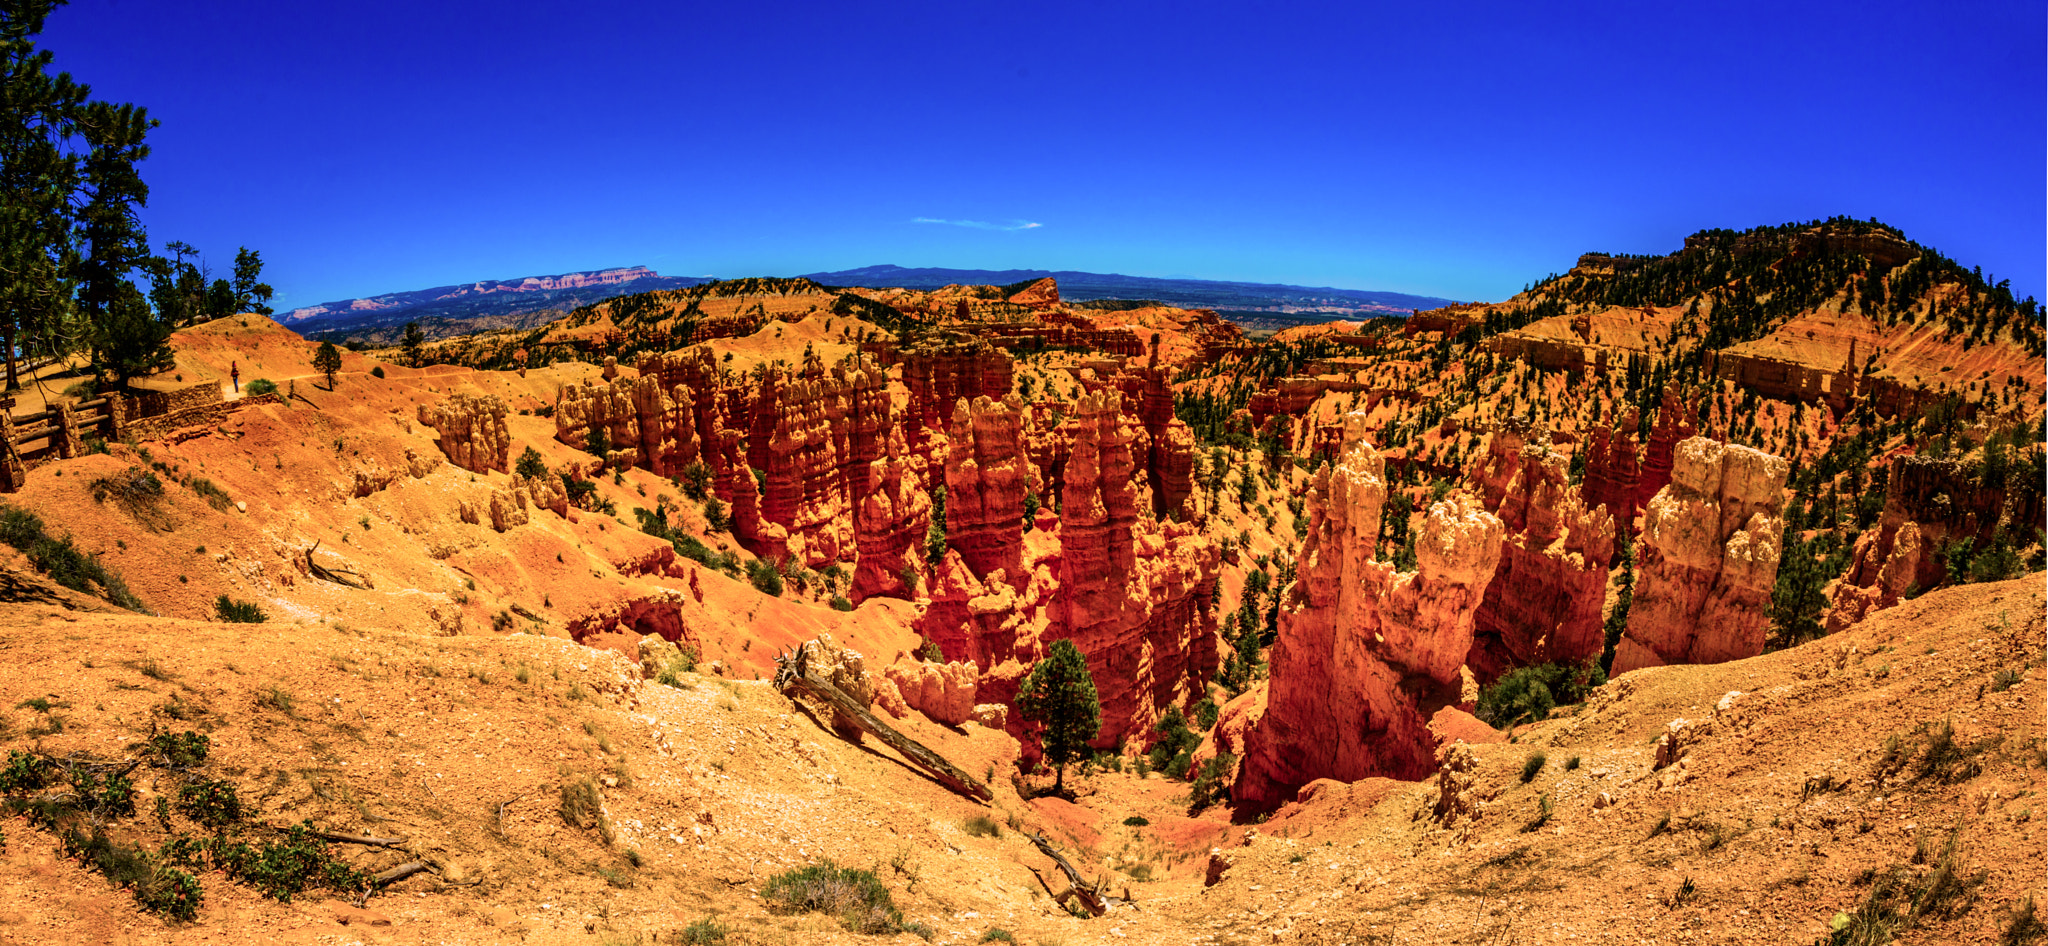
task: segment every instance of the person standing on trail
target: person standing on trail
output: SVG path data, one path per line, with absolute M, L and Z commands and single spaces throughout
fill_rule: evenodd
M 238 362 L 231 362 L 231 379 L 232 379 L 235 393 L 239 395 L 239 375 Z

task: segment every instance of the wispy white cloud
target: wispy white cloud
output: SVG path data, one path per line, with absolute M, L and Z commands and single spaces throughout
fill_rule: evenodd
M 938 224 L 994 231 L 1015 231 L 1033 229 L 1042 227 L 1041 223 L 1018 220 L 1005 223 L 999 223 L 971 220 L 959 220 L 923 217 L 915 217 L 910 222 L 920 224 Z

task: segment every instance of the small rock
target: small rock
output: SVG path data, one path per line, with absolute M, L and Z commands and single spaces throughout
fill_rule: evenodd
M 1594 799 L 1593 806 L 1596 810 L 1609 808 L 1613 803 L 1613 799 L 1608 792 L 1602 791 L 1597 794 Z
M 239 512 L 246 513 L 247 509 L 246 501 L 238 501 L 234 504 Z

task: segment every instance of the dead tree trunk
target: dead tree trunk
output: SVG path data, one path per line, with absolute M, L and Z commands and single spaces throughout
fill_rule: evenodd
M 1044 855 L 1048 856 L 1068 879 L 1069 889 L 1064 892 L 1055 893 L 1036 868 L 1027 866 L 1051 896 L 1065 908 L 1070 899 L 1079 899 L 1083 907 L 1093 916 L 1101 916 L 1120 906 L 1135 906 L 1126 886 L 1121 897 L 1108 896 L 1106 892 L 1107 885 L 1103 880 L 1086 881 L 1075 867 L 1041 834 L 1033 834 L 1028 838 Z
M 833 684 L 809 672 L 807 666 L 809 646 L 799 646 L 793 652 L 777 657 L 778 670 L 775 680 L 778 690 L 786 694 L 793 690 L 803 692 L 823 701 L 908 759 L 927 770 L 950 789 L 978 801 L 988 802 L 993 800 L 992 792 L 981 782 L 921 744 L 893 729 Z

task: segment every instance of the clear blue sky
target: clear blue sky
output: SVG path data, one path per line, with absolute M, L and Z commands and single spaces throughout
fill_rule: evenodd
M 238 244 L 262 250 L 281 307 L 458 282 L 642 263 L 678 275 L 788 274 L 869 265 L 1069 269 L 1386 289 L 1465 299 L 1499 300 L 1588 251 L 1667 252 L 1692 231 L 1839 215 L 1874 216 L 2029 295 L 2045 296 L 2044 3 L 1199 4 L 493 3 L 78 0 L 54 14 L 42 44 L 101 96 L 146 105 L 162 123 L 144 173 L 154 192 L 145 218 L 154 241 L 188 240 L 225 271 Z

